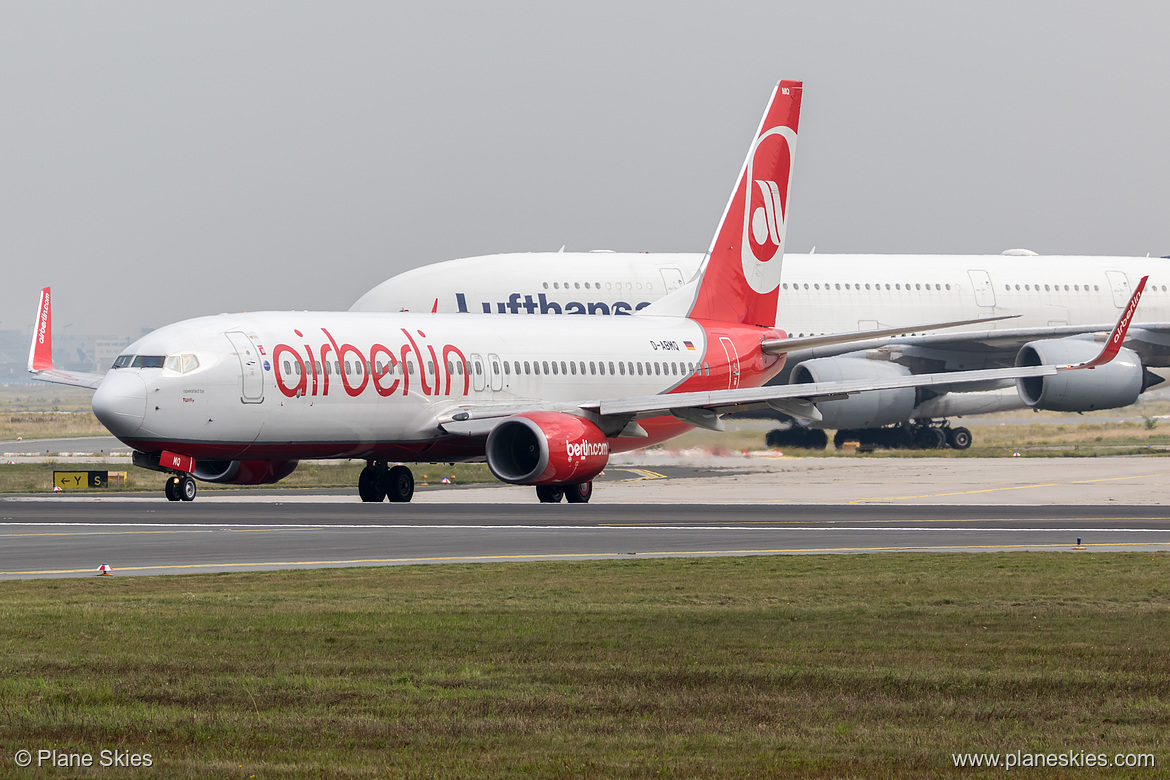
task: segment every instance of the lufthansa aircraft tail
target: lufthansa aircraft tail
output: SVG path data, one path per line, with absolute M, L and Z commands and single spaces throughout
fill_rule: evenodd
M 689 316 L 696 319 L 770 327 L 775 325 L 789 198 L 790 179 L 796 144 L 803 82 L 782 80 L 774 90 L 712 242 Z

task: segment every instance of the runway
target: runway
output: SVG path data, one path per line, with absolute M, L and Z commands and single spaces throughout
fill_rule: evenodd
M 0 497 L 0 578 L 91 576 L 104 563 L 121 575 L 173 574 L 338 566 L 369 566 L 461 562 L 605 559 L 672 556 L 880 553 L 898 551 L 968 552 L 1030 550 L 1100 551 L 1113 550 L 1170 551 L 1170 461 L 1161 458 L 1055 459 L 753 459 L 685 455 L 640 457 L 610 466 L 588 505 L 538 505 L 531 488 L 500 486 L 422 487 L 411 504 L 361 504 L 351 490 L 308 491 L 267 489 L 201 491 L 194 503 L 170 503 L 157 494 L 48 494 Z
M 1079 550 L 1117 550 L 1170 550 L 1170 509 L 1148 506 L 1079 507 L 897 506 L 637 505 L 483 505 L 470 511 L 467 505 L 425 504 L 398 506 L 302 501 L 258 503 L 213 502 L 182 504 L 128 498 L 122 501 L 0 501 L 0 578 L 91 576 L 105 562 L 119 575 L 171 574 L 316 567 L 682 556 L 753 555 L 911 551 Z

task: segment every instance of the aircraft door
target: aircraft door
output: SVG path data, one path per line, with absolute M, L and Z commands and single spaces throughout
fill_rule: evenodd
M 470 370 L 472 371 L 473 387 L 475 391 L 483 391 L 486 385 L 484 363 L 482 356 L 474 353 L 470 355 Z
M 1126 306 L 1131 295 L 1130 285 L 1127 277 L 1124 272 L 1118 271 L 1106 271 L 1106 275 L 1112 292 L 1114 304 L 1119 309 Z
M 242 382 L 241 389 L 241 399 L 243 403 L 257 404 L 263 402 L 264 381 L 260 355 L 251 338 L 241 331 L 233 331 L 225 334 L 231 343 L 240 362 Z
M 996 302 L 993 285 L 988 272 L 981 270 L 969 270 L 968 274 L 973 286 L 974 294 L 977 305 L 984 307 L 996 307 Z
M 665 287 L 666 292 L 669 293 L 681 287 L 684 283 L 682 272 L 676 268 L 661 268 L 661 274 Z
M 490 386 L 493 391 L 500 391 L 503 387 L 503 376 L 500 358 L 495 354 L 490 354 L 487 356 L 490 376 Z
M 740 366 L 737 353 L 734 345 L 728 337 L 720 337 L 720 342 L 727 358 L 728 369 L 729 373 L 728 380 L 728 389 L 738 389 L 740 381 Z

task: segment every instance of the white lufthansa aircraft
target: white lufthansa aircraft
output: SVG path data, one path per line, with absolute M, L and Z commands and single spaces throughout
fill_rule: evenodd
M 968 325 L 943 334 L 903 336 L 788 351 L 785 368 L 772 381 L 801 383 L 848 379 L 884 380 L 918 374 L 1088 359 L 1095 351 L 1144 274 L 1170 262 L 1167 258 L 1039 256 L 1025 250 L 1012 250 L 999 256 L 786 254 L 778 300 L 777 327 L 798 338 L 817 334 L 872 330 L 898 323 L 1017 315 L 1011 322 Z M 912 447 L 971 446 L 969 429 L 949 426 L 948 417 L 1026 408 L 1076 412 L 1126 406 L 1164 379 L 1147 369 L 1170 367 L 1170 291 L 1165 284 L 1147 287 L 1142 320 L 1131 328 L 1123 352 L 1108 368 L 1058 385 L 1038 381 L 895 389 L 817 403 L 822 417 L 769 433 L 769 444 L 825 446 L 825 429 L 837 431 L 837 438 Z M 597 252 L 505 254 L 445 261 L 404 272 L 370 290 L 352 307 L 353 311 L 426 310 L 498 315 L 553 314 L 623 315 L 637 312 L 695 279 L 705 255 Z M 786 417 L 770 410 L 765 416 Z
M 1143 286 L 1139 284 L 1126 314 L 1101 353 L 1087 362 L 946 374 L 761 387 L 782 369 L 786 352 L 925 328 L 918 326 L 792 339 L 775 326 L 791 164 L 797 136 L 802 84 L 785 81 L 776 86 L 696 282 L 632 317 L 532 318 L 455 314 L 352 312 L 260 312 L 202 317 L 163 327 L 129 346 L 104 376 L 59 372 L 52 364 L 50 296 L 44 289 L 30 352 L 30 370 L 40 379 L 95 388 L 93 411 L 112 433 L 135 450 L 135 464 L 169 473 L 165 493 L 170 500 L 193 500 L 198 480 L 256 485 L 282 479 L 304 458 L 360 458 L 368 461 L 357 486 L 362 501 L 409 501 L 414 487 L 411 470 L 394 462 L 486 461 L 495 476 L 506 482 L 535 486 L 539 500 L 585 502 L 611 454 L 663 441 L 695 426 L 718 429 L 724 411 L 766 406 L 816 417 L 815 402 L 867 391 L 998 380 L 1067 382 L 1070 375 L 1096 373 L 1116 355 Z

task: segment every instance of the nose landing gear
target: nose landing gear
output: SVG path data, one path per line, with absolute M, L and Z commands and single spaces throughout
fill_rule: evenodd
M 188 474 L 169 476 L 164 487 L 164 492 L 168 501 L 193 501 L 197 492 L 197 487 L 194 479 Z

